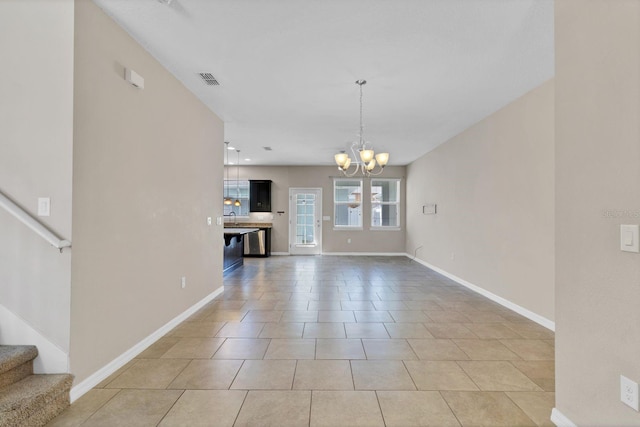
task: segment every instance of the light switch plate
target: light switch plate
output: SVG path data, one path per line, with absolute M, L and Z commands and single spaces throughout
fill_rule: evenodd
M 639 235 L 640 235 L 640 225 L 620 225 L 620 247 L 621 251 L 640 253 Z
M 38 216 L 50 216 L 50 198 L 46 197 L 39 197 L 38 200 L 37 212 Z

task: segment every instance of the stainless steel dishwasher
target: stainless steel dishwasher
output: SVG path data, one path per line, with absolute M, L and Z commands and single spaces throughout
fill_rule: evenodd
M 263 229 L 257 231 L 251 232 L 244 235 L 244 255 L 266 255 L 266 231 Z

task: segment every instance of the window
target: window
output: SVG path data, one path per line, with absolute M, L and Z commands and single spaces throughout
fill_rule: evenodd
M 400 225 L 399 221 L 400 191 L 400 179 L 371 179 L 371 226 L 374 228 L 398 228 Z
M 362 228 L 362 179 L 334 179 L 334 226 L 338 228 Z
M 232 211 L 238 217 L 249 217 L 249 181 L 245 180 L 235 181 L 237 180 L 224 180 L 224 189 L 223 197 L 229 197 L 233 202 L 237 199 L 241 201 L 241 206 L 239 207 L 233 205 L 224 205 L 224 216 L 230 216 Z

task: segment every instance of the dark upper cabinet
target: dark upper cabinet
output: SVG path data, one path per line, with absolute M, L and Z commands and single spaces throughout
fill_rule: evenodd
M 271 212 L 271 180 L 250 180 L 250 212 Z

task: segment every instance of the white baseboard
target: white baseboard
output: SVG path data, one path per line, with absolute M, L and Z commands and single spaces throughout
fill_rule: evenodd
M 553 408 L 552 411 L 550 419 L 557 427 L 576 427 L 578 426 L 574 423 L 557 409 L 558 408 Z
M 495 294 L 456 276 L 448 272 L 417 258 L 404 254 L 406 256 L 414 261 L 419 263 L 468 288 L 513 311 L 539 324 L 552 331 L 555 331 L 555 322 L 548 319 L 523 307 Z
M 404 256 L 408 256 L 404 253 L 389 253 L 367 252 L 324 252 L 320 255 L 333 256 L 400 256 L 398 257 Z M 271 255 L 274 256 L 289 256 L 292 255 L 288 252 L 272 252 Z
M 5 307 L 0 304 L 0 343 L 7 345 L 35 345 L 38 350 L 38 355 L 34 361 L 34 372 L 40 374 L 65 373 L 69 373 L 69 358 L 68 353 L 48 339 L 23 319 Z
M 329 256 L 387 256 L 391 257 L 394 256 L 403 257 L 407 255 L 405 253 L 385 252 L 323 252 L 322 255 Z
M 404 256 L 408 256 L 404 253 L 389 253 L 367 252 L 324 252 L 320 255 L 333 256 L 400 256 L 398 257 Z M 274 256 L 289 256 L 292 255 L 288 252 L 272 252 L 271 255 Z
M 117 357 L 71 389 L 70 396 L 72 403 L 119 369 L 175 327 L 223 292 L 224 287 L 220 286 L 219 288 L 183 312 L 151 334 Z

